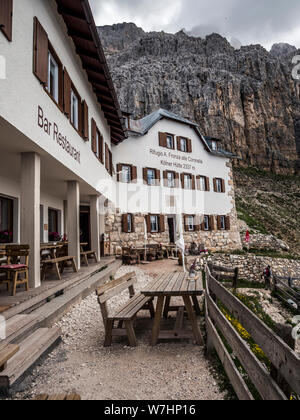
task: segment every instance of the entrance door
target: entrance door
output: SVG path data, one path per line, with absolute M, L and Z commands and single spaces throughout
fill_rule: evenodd
M 169 233 L 170 243 L 173 244 L 175 243 L 175 221 L 174 216 L 170 216 L 169 218 L 168 216 L 168 221 Z
M 83 243 L 87 243 L 88 245 L 83 249 L 88 250 L 92 249 L 91 248 L 90 219 L 90 207 L 88 206 L 81 206 L 80 209 L 80 242 Z
M 0 241 L 3 243 L 9 243 L 13 242 L 13 216 L 14 218 L 13 210 L 14 204 L 13 200 L 5 197 L 0 196 Z

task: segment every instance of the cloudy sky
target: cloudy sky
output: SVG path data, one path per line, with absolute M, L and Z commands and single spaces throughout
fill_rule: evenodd
M 254 43 L 260 43 L 269 49 L 275 42 L 286 42 L 300 48 L 300 0 L 89 0 L 95 15 L 97 25 L 107 25 L 125 22 L 133 22 L 147 31 L 165 31 L 173 33 L 183 29 L 197 36 L 204 36 L 213 32 L 217 32 L 231 40 L 236 39 L 244 45 Z

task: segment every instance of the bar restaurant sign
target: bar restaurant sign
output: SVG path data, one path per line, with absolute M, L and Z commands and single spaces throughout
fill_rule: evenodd
M 38 126 L 50 137 L 67 153 L 79 163 L 80 163 L 80 152 L 75 149 L 68 140 L 66 136 L 61 133 L 58 126 L 55 122 L 51 123 L 47 117 L 46 119 L 43 109 L 38 105 Z

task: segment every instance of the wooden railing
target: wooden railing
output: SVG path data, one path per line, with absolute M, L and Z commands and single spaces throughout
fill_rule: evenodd
M 277 297 L 281 300 L 287 304 L 289 300 L 294 302 L 297 306 L 297 310 L 299 314 L 300 312 L 300 293 L 295 290 L 289 286 L 289 278 L 274 276 L 274 291 Z
M 235 365 L 223 341 L 222 336 L 235 354 L 263 400 L 287 400 L 288 398 L 279 384 L 284 379 L 293 392 L 300 395 L 300 357 L 278 336 L 238 299 L 212 276 L 210 269 L 206 266 L 206 310 L 207 344 L 208 352 L 216 351 L 221 361 L 235 391 L 240 400 L 253 400 L 254 398 L 240 372 Z M 263 351 L 272 364 L 272 375 L 263 363 L 259 360 L 219 308 L 218 301 L 223 305 L 251 336 L 255 342 Z

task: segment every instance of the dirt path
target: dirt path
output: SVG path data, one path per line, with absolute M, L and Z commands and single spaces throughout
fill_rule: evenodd
M 77 392 L 85 399 L 122 399 L 161 399 L 166 400 L 179 399 L 218 400 L 224 398 L 214 378 L 211 365 L 204 356 L 202 349 L 192 344 L 186 343 L 165 343 L 153 348 L 149 344 L 151 330 L 145 332 L 142 323 L 137 333 L 139 346 L 133 349 L 126 346 L 126 341 L 114 342 L 113 346 L 107 349 L 103 347 L 104 329 L 99 307 L 95 296 L 91 295 L 63 318 L 58 324 L 63 330 L 63 343 L 49 355 L 47 359 L 39 366 L 35 368 L 32 374 L 22 385 L 13 399 L 33 398 L 36 394 L 47 393 L 66 393 Z M 127 272 L 136 270 L 138 279 L 137 291 L 153 280 L 147 273 L 156 274 L 167 270 L 178 269 L 173 261 L 165 263 L 154 263 L 142 268 L 122 267 L 116 275 L 120 276 Z M 111 304 L 118 306 L 128 297 L 126 293 L 114 300 Z

